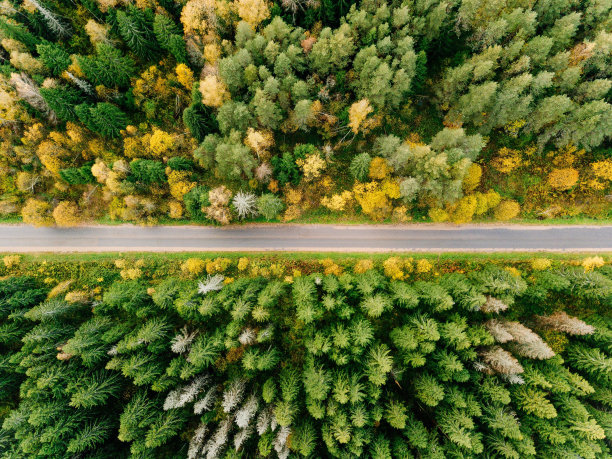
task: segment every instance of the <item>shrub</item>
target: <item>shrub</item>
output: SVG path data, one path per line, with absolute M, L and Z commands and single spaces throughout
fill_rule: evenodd
M 482 175 L 482 167 L 476 163 L 472 163 L 469 168 L 467 174 L 464 176 L 462 186 L 464 191 L 468 192 L 472 191 L 477 188 L 480 182 Z
M 431 218 L 433 222 L 440 223 L 444 222 L 449 220 L 449 216 L 447 211 L 443 209 L 439 208 L 433 208 L 428 211 L 429 218 L 430 217 Z
M 81 222 L 81 217 L 80 210 L 75 203 L 66 201 L 62 201 L 55 207 L 52 214 L 56 224 L 59 226 L 65 227 L 78 226 Z
M 518 216 L 520 212 L 520 206 L 517 201 L 511 200 L 505 200 L 500 203 L 495 209 L 494 214 L 495 219 L 499 221 L 505 221 L 510 220 Z
M 370 166 L 372 159 L 369 154 L 364 152 L 354 157 L 351 161 L 349 169 L 351 174 L 355 180 L 361 181 L 365 181 L 368 177 Z
M 202 259 L 198 258 L 190 258 L 181 264 L 181 268 L 182 272 L 190 276 L 197 276 L 201 274 L 204 270 L 207 264 Z
M 277 218 L 282 211 L 284 207 L 284 205 L 281 198 L 271 193 L 266 193 L 257 199 L 257 208 L 259 213 L 267 220 L 271 220 Z
M 563 168 L 561 169 L 553 169 L 550 173 L 548 177 L 548 182 L 552 188 L 562 191 L 567 190 L 573 187 L 577 183 L 579 176 L 579 171 L 573 168 Z
M 390 169 L 387 162 L 384 158 L 378 157 L 374 157 L 371 161 L 369 166 L 368 177 L 372 179 L 376 179 L 380 180 L 386 178 L 389 174 L 391 170 Z
M 51 226 L 54 222 L 51 212 L 51 205 L 44 201 L 38 199 L 30 198 L 26 202 L 21 211 L 22 218 L 24 223 L 36 226 Z

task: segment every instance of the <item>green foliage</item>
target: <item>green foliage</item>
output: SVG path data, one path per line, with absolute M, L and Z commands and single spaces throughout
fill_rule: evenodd
M 493 340 L 502 336 L 492 327 L 506 324 L 519 340 L 534 340 L 526 330 L 512 325 L 516 321 L 546 339 L 559 339 L 538 325 L 541 320 L 532 311 L 531 297 L 521 294 L 540 280 L 529 275 L 516 282 L 489 268 L 466 275 L 389 282 L 375 269 L 364 275 L 307 274 L 294 277 L 292 285 L 283 280 L 241 275 L 233 266 L 225 271 L 232 281 L 203 295 L 198 292 L 198 281 L 167 276 L 166 267 L 154 269 L 137 281 L 113 280 L 107 272 L 102 279 L 102 299 L 90 304 L 70 303 L 58 297 L 46 299 L 47 293 L 33 277 L 0 278 L 0 439 L 3 448 L 17 456 L 67 457 L 73 455 L 170 457 L 180 451 L 200 451 L 213 439 L 234 455 L 274 454 L 275 449 L 307 457 L 438 457 L 442 453 L 478 458 L 487 454 L 509 457 L 609 456 L 611 392 L 608 364 L 612 331 L 605 297 L 584 296 L 580 286 L 549 291 L 546 298 L 558 306 L 571 303 L 571 314 L 588 315 L 597 332 L 580 335 L 565 334 L 565 348 L 552 358 L 540 360 L 512 355 L 513 346 Z M 38 263 L 25 268 L 44 280 L 51 268 L 58 280 L 68 275 L 82 289 L 82 279 L 99 279 L 98 269 L 84 263 L 64 270 Z M 497 312 L 496 319 L 474 307 L 471 298 L 495 292 L 513 301 L 511 310 Z M 362 307 L 366 299 L 384 297 L 383 309 Z M 439 307 L 448 295 L 459 308 Z M 607 280 L 610 272 L 599 268 L 598 274 Z M 263 320 L 256 308 L 264 308 L 267 314 Z
M 61 169 L 59 172 L 63 180 L 72 185 L 82 185 L 96 182 L 95 179 L 91 172 L 92 163 L 88 163 L 78 168 L 73 168 Z
M 170 18 L 161 14 L 155 14 L 153 25 L 153 30 L 158 43 L 167 51 L 171 53 L 179 63 L 187 63 L 187 53 L 184 40 L 183 39 L 182 32 Z
M 284 204 L 281 198 L 271 193 L 266 193 L 257 199 L 257 209 L 259 213 L 267 220 L 271 220 L 276 218 L 284 208 Z
M 133 74 L 135 66 L 134 61 L 128 57 L 124 56 L 120 50 L 104 43 L 99 43 L 96 48 L 96 55 L 91 57 L 83 56 L 78 56 L 77 61 L 82 71 L 89 80 L 96 85 L 103 85 L 109 87 L 117 87 L 122 88 L 128 86 L 130 82 L 130 78 Z
M 153 59 L 158 53 L 157 47 L 158 45 L 153 32 L 153 16 L 150 10 L 143 11 L 131 5 L 126 11 L 122 10 L 118 10 L 116 14 L 117 25 L 122 38 L 132 51 L 142 59 Z M 166 43 L 170 41 L 170 37 L 162 36 L 163 39 L 162 46 L 167 47 Z
M 165 167 L 163 163 L 159 161 L 139 159 L 131 162 L 130 165 L 131 172 L 130 179 L 134 181 L 146 184 L 160 183 L 164 182 L 166 177 L 165 172 Z
M 127 126 L 128 120 L 127 115 L 116 106 L 107 102 L 102 102 L 95 105 L 85 104 L 81 104 L 74 107 L 76 115 L 81 122 L 89 129 L 103 136 L 112 138 L 119 137 L 121 131 Z
M 42 62 L 51 72 L 54 76 L 59 76 L 68 68 L 71 63 L 71 61 L 69 53 L 59 46 L 51 43 L 47 43 L 45 44 L 39 44 L 36 48 L 39 55 L 39 58 Z
M 295 161 L 299 159 L 304 159 L 307 153 L 311 152 L 312 145 L 297 146 L 293 152 L 286 152 L 281 156 L 274 157 L 271 161 L 273 168 L 274 177 L 278 180 L 280 185 L 283 186 L 289 183 L 295 186 L 299 184 L 302 175 L 300 170 Z

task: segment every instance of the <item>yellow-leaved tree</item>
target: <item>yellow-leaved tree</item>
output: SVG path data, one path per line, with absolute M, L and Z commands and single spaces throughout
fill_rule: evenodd
M 241 19 L 249 24 L 255 29 L 259 24 L 270 16 L 270 9 L 267 1 L 263 0 L 234 0 L 234 6 L 237 13 Z
M 73 202 L 67 201 L 62 201 L 54 208 L 53 213 L 53 217 L 55 222 L 58 226 L 67 227 L 75 226 L 79 225 L 82 221 L 80 210 L 77 205 Z
M 364 123 L 367 117 L 374 110 L 367 99 L 363 99 L 359 101 L 354 103 L 353 103 L 349 109 L 349 126 L 353 132 L 353 133 L 357 134 Z
M 48 202 L 33 198 L 27 200 L 21 211 L 22 218 L 24 223 L 33 225 L 34 226 L 49 226 L 53 225 L 54 221 L 51 215 L 51 206 Z
M 208 75 L 202 81 L 201 79 L 199 88 L 202 95 L 202 103 L 208 106 L 217 108 L 221 106 L 225 100 L 229 99 L 229 94 L 224 83 L 219 80 L 217 76 L 213 75 Z

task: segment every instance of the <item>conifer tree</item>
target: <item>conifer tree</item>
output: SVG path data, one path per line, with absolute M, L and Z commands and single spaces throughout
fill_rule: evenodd
M 133 60 L 123 55 L 121 51 L 106 43 L 98 43 L 96 47 L 96 56 L 77 56 L 77 61 L 80 67 L 87 78 L 96 85 L 103 85 L 109 87 L 117 87 L 122 88 L 128 86 L 135 67 Z
M 157 41 L 160 45 L 160 46 L 173 55 L 177 62 L 182 63 L 187 63 L 187 53 L 182 33 L 178 26 L 173 22 L 171 18 L 161 14 L 156 14 L 153 23 L 153 28 Z
M 158 53 L 157 44 L 153 30 L 153 15 L 151 10 L 142 10 L 130 5 L 127 10 L 118 10 L 116 14 L 117 25 L 122 38 L 131 50 L 143 60 L 153 59 Z
M 118 107 L 109 103 L 103 102 L 94 106 L 89 104 L 82 104 L 75 106 L 75 112 L 80 121 L 88 128 L 93 131 L 107 137 L 118 137 L 121 130 L 127 126 L 128 119 L 125 113 L 121 111 Z
M 44 44 L 39 44 L 36 48 L 40 59 L 46 67 L 50 70 L 53 75 L 59 76 L 68 68 L 71 63 L 70 55 L 64 49 L 57 45 L 52 43 L 46 43 Z
M 76 89 L 64 87 L 56 87 L 54 88 L 41 88 L 40 93 L 43 98 L 50 108 L 50 109 L 54 111 L 58 118 L 63 121 L 73 121 L 77 120 L 77 115 L 74 108 L 82 102 L 82 98 L 80 92 Z

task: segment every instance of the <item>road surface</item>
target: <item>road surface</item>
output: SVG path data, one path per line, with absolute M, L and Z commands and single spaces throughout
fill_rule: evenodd
M 158 252 L 177 251 L 299 251 L 354 252 L 427 251 L 433 252 L 452 251 L 478 252 L 497 251 L 576 251 L 595 252 L 612 251 L 612 226 L 570 226 L 428 225 L 352 225 L 348 226 L 330 225 L 251 225 L 226 227 L 170 226 L 146 227 L 128 225 L 112 226 L 89 226 L 74 228 L 38 228 L 22 225 L 0 225 L 0 252 L 99 252 L 154 251 Z

